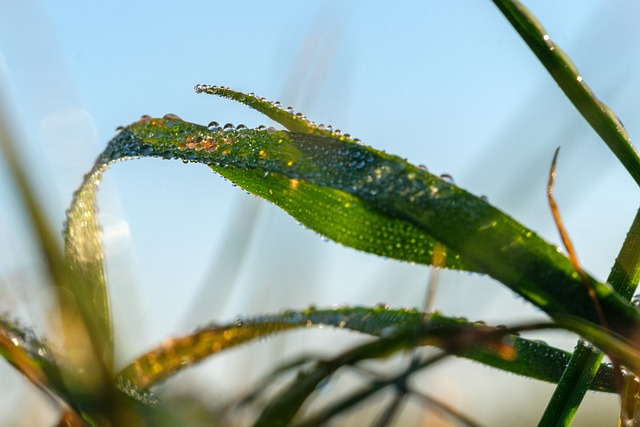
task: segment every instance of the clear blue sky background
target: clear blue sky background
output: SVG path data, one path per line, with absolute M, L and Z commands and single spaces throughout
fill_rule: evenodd
M 545 201 L 545 184 L 554 148 L 562 145 L 556 193 L 566 223 L 585 267 L 604 281 L 637 207 L 637 189 L 620 165 L 578 115 L 491 1 L 421 1 L 391 2 L 287 1 L 187 2 L 162 5 L 157 2 L 87 2 L 26 0 L 6 3 L 0 21 L 0 94 L 10 109 L 21 150 L 54 226 L 60 228 L 71 196 L 117 126 L 133 122 L 143 114 L 159 116 L 169 112 L 200 124 L 211 121 L 269 125 L 268 120 L 240 105 L 192 92 L 194 83 L 225 85 L 294 106 L 315 121 L 333 125 L 373 146 L 426 165 L 432 172 L 453 174 L 457 184 L 489 200 L 553 242 L 559 242 Z M 261 204 L 201 166 L 155 160 L 140 160 L 116 165 L 106 176 L 100 199 L 119 340 L 126 344 L 123 361 L 164 338 L 208 321 L 315 305 L 383 303 L 395 306 L 420 306 L 428 272 L 423 268 L 377 258 L 324 242 L 273 207 Z M 639 6 L 634 1 L 576 1 L 527 1 L 554 39 L 574 59 L 587 83 L 620 117 L 633 137 L 640 134 L 640 51 Z M 13 310 L 18 302 L 38 300 L 37 261 L 33 259 L 19 205 L 6 174 L 0 170 L 0 290 L 8 295 L 1 310 Z M 540 315 L 513 298 L 509 291 L 487 279 L 452 273 L 443 275 L 437 306 L 448 314 L 504 322 Z M 227 237 L 234 224 L 242 229 L 252 226 L 238 218 L 259 206 L 244 254 L 231 260 L 241 266 L 230 283 L 219 281 L 232 253 L 235 231 Z M 33 303 L 22 304 L 19 312 L 42 324 Z

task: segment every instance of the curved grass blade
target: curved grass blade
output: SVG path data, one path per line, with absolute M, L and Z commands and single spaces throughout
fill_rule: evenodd
M 434 242 L 440 242 L 447 248 L 446 267 L 465 268 L 486 273 L 506 285 L 553 317 L 568 314 L 595 323 L 599 321 L 591 299 L 584 289 L 584 284 L 570 261 L 553 246 L 480 198 L 397 157 L 357 144 L 331 137 L 271 130 L 247 129 L 211 129 L 183 121 L 173 115 L 160 119 L 145 118 L 127 127 L 113 139 L 99 161 L 106 162 L 137 156 L 148 156 L 204 163 L 243 188 L 255 192 L 288 210 L 290 214 L 312 229 L 321 229 L 332 239 L 347 244 L 374 239 L 374 254 L 430 265 Z M 590 286 L 597 296 L 611 328 L 629 338 L 640 331 L 640 314 L 607 285 L 587 276 Z M 364 215 L 377 219 L 376 224 L 364 224 L 371 227 L 369 234 L 353 233 L 350 226 Z M 322 227 L 335 216 L 344 217 L 340 227 Z M 431 244 L 427 251 L 417 242 L 421 239 Z M 319 193 L 317 206 L 308 198 Z M 354 246 L 364 251 L 366 246 Z M 332 208 L 325 212 L 320 208 Z
M 77 300 L 77 305 L 88 328 L 88 337 L 91 341 L 99 359 L 102 363 L 107 377 L 112 371 L 113 363 L 113 334 L 110 308 L 104 268 L 104 258 L 101 240 L 101 230 L 97 218 L 96 194 L 103 173 L 107 166 L 99 161 L 90 172 L 85 175 L 82 185 L 75 193 L 70 207 L 67 213 L 64 233 L 65 243 L 65 259 L 73 274 L 74 282 L 73 292 Z
M 540 61 L 575 107 L 604 141 L 628 171 L 634 180 L 640 185 L 640 158 L 619 118 L 603 103 L 599 101 L 584 81 L 577 69 L 568 56 L 550 38 L 546 31 L 532 13 L 516 0 L 492 0 Z
M 410 310 L 391 310 L 381 307 L 371 308 L 353 307 L 341 309 L 292 311 L 274 315 L 240 319 L 232 324 L 208 327 L 191 334 L 166 341 L 159 347 L 146 353 L 120 372 L 119 377 L 134 389 L 144 390 L 188 367 L 214 354 L 261 337 L 297 328 L 324 325 L 381 337 L 401 331 L 409 331 L 413 336 L 421 325 L 428 324 L 433 335 L 428 339 L 424 338 L 417 344 L 445 347 L 447 343 L 446 334 L 452 331 L 486 332 L 495 330 L 463 319 L 449 318 L 436 314 L 426 323 L 421 312 Z M 549 346 L 543 342 L 527 340 L 516 336 L 510 336 L 509 340 L 516 356 L 501 354 L 492 349 L 470 349 L 459 356 L 510 372 L 548 382 L 558 381 L 570 357 L 569 353 Z M 610 369 L 603 365 L 592 384 L 592 390 L 615 392 Z
M 342 134 L 339 130 L 334 131 L 331 127 L 327 127 L 313 123 L 300 113 L 296 113 L 291 107 L 283 110 L 279 102 L 271 102 L 263 98 L 259 98 L 253 94 L 248 94 L 240 92 L 224 87 L 205 85 L 202 84 L 194 86 L 197 93 L 205 93 L 219 96 L 242 103 L 262 113 L 292 132 L 312 134 L 324 136 L 335 137 L 343 141 L 358 142 L 347 134 Z

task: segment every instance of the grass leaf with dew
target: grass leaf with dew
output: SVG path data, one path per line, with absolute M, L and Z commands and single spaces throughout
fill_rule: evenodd
M 204 163 L 241 187 L 277 204 L 305 225 L 340 243 L 388 257 L 430 265 L 434 243 L 440 242 L 447 248 L 446 267 L 481 271 L 500 281 L 550 315 L 573 315 L 595 323 L 599 321 L 591 299 L 584 290 L 584 284 L 569 260 L 553 246 L 482 199 L 398 157 L 334 136 L 326 136 L 265 129 L 230 129 L 210 128 L 184 121 L 172 115 L 160 118 L 145 117 L 123 129 L 109 144 L 97 164 L 106 164 L 121 159 L 144 156 Z M 612 328 L 630 337 L 640 329 L 640 316 L 633 307 L 606 285 L 586 275 Z
M 616 114 L 597 98 L 588 86 L 574 64 L 561 48 L 553 42 L 541 24 L 532 13 L 516 0 L 492 0 L 540 61 L 575 107 L 604 141 L 626 169 L 634 180 L 640 185 L 640 157 L 631 143 L 630 137 Z
M 517 0 L 493 0 L 496 5 L 540 61 L 575 107 L 609 147 L 636 182 L 640 185 L 640 159 L 622 123 L 613 111 L 598 99 L 586 84 L 577 68 L 563 50 L 555 44 L 535 16 Z M 540 421 L 539 426 L 557 425 L 557 423 L 570 424 L 603 357 L 599 351 L 578 345 L 570 363 Z M 607 281 L 625 298 L 629 300 L 638 282 L 638 277 L 640 273 L 639 250 L 637 217 Z
M 288 311 L 279 314 L 240 319 L 230 324 L 207 327 L 187 335 L 167 340 L 158 347 L 146 353 L 121 371 L 119 377 L 133 388 L 143 390 L 153 386 L 186 368 L 210 356 L 250 341 L 273 334 L 299 328 L 323 325 L 367 334 L 380 337 L 400 331 L 407 331 L 414 335 L 414 341 L 405 345 L 428 345 L 444 348 L 448 345 L 444 335 L 466 332 L 471 334 L 492 332 L 497 329 L 457 318 L 450 318 L 437 314 L 425 321 L 423 313 L 412 310 L 392 310 L 385 307 L 347 307 L 335 309 L 309 309 L 302 311 Z M 469 349 L 458 355 L 505 371 L 549 382 L 557 382 L 569 359 L 568 353 L 538 341 L 533 341 L 515 336 L 508 336 L 509 348 L 502 352 L 495 347 Z M 610 371 L 604 364 L 592 385 L 593 390 L 615 392 Z M 415 336 L 420 334 L 421 326 L 430 332 L 415 342 Z

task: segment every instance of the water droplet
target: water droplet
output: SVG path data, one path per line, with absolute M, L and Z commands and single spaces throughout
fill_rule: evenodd
M 578 83 L 582 82 L 583 79 L 582 76 L 578 75 L 576 79 Z
M 593 344 L 589 341 L 582 338 L 581 338 L 577 344 L 588 349 L 592 349 L 593 348 Z
M 273 104 L 276 108 L 280 108 L 282 107 L 282 103 L 280 101 L 277 101 L 273 102 Z
M 182 121 L 182 119 L 178 116 L 174 114 L 170 113 L 166 114 L 163 117 L 164 120 L 175 120 Z
M 631 299 L 631 303 L 636 309 L 640 309 L 640 294 L 635 294 Z
M 419 164 L 418 167 L 421 170 L 425 172 L 428 172 L 428 170 L 427 166 L 423 164 Z
M 226 123 L 223 127 L 223 130 L 227 132 L 234 130 L 234 125 L 230 123 Z
M 125 129 L 125 127 L 123 126 L 117 126 L 115 130 L 117 131 L 115 132 L 119 132 Z
M 337 136 L 340 136 L 342 133 L 340 129 L 337 129 L 333 131 L 333 134 Z
M 220 127 L 218 122 L 216 121 L 211 121 L 207 126 L 209 130 L 219 130 Z
M 239 124 L 236 126 L 236 130 L 240 130 L 247 129 L 247 126 L 243 124 Z
M 454 183 L 454 179 L 453 178 L 450 174 L 445 173 L 440 175 L 440 179 L 442 179 L 442 180 L 452 184 Z
M 289 106 L 286 109 L 286 110 L 289 114 L 293 114 L 295 113 L 295 109 L 293 107 Z
M 264 125 L 259 125 L 257 128 L 257 130 L 262 131 L 264 131 L 268 128 Z
M 486 195 L 481 195 L 480 198 L 482 201 L 487 202 L 488 202 L 489 199 L 488 198 Z

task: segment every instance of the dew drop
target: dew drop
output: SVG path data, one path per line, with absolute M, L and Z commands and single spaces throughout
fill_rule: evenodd
M 164 120 L 175 120 L 182 121 L 182 119 L 178 116 L 174 114 L 170 113 L 166 114 L 163 117 Z
M 442 180 L 452 184 L 454 183 L 454 179 L 453 178 L 450 174 L 445 173 L 440 175 L 440 179 L 442 179 Z
M 209 130 L 219 130 L 220 127 L 218 122 L 216 121 L 211 121 L 207 126 Z
M 247 126 L 243 124 L 239 124 L 236 126 L 236 130 L 240 130 L 247 129 Z
M 423 164 L 419 164 L 418 167 L 421 170 L 425 172 L 428 172 L 428 170 L 427 166 Z
M 578 83 L 582 82 L 583 79 L 582 76 L 578 75 L 576 79 Z
M 223 127 L 223 130 L 228 132 L 234 130 L 234 125 L 230 123 L 226 123 Z
M 273 102 L 273 104 L 276 108 L 280 108 L 282 107 L 282 103 L 280 101 L 277 101 Z
M 589 341 L 581 338 L 579 341 L 578 345 L 580 345 L 588 349 L 592 349 L 593 348 L 593 344 Z
M 293 107 L 290 106 L 286 108 L 286 111 L 290 114 L 294 114 L 295 111 Z
M 268 128 L 264 125 L 259 125 L 257 128 L 257 130 L 262 131 L 264 131 Z

